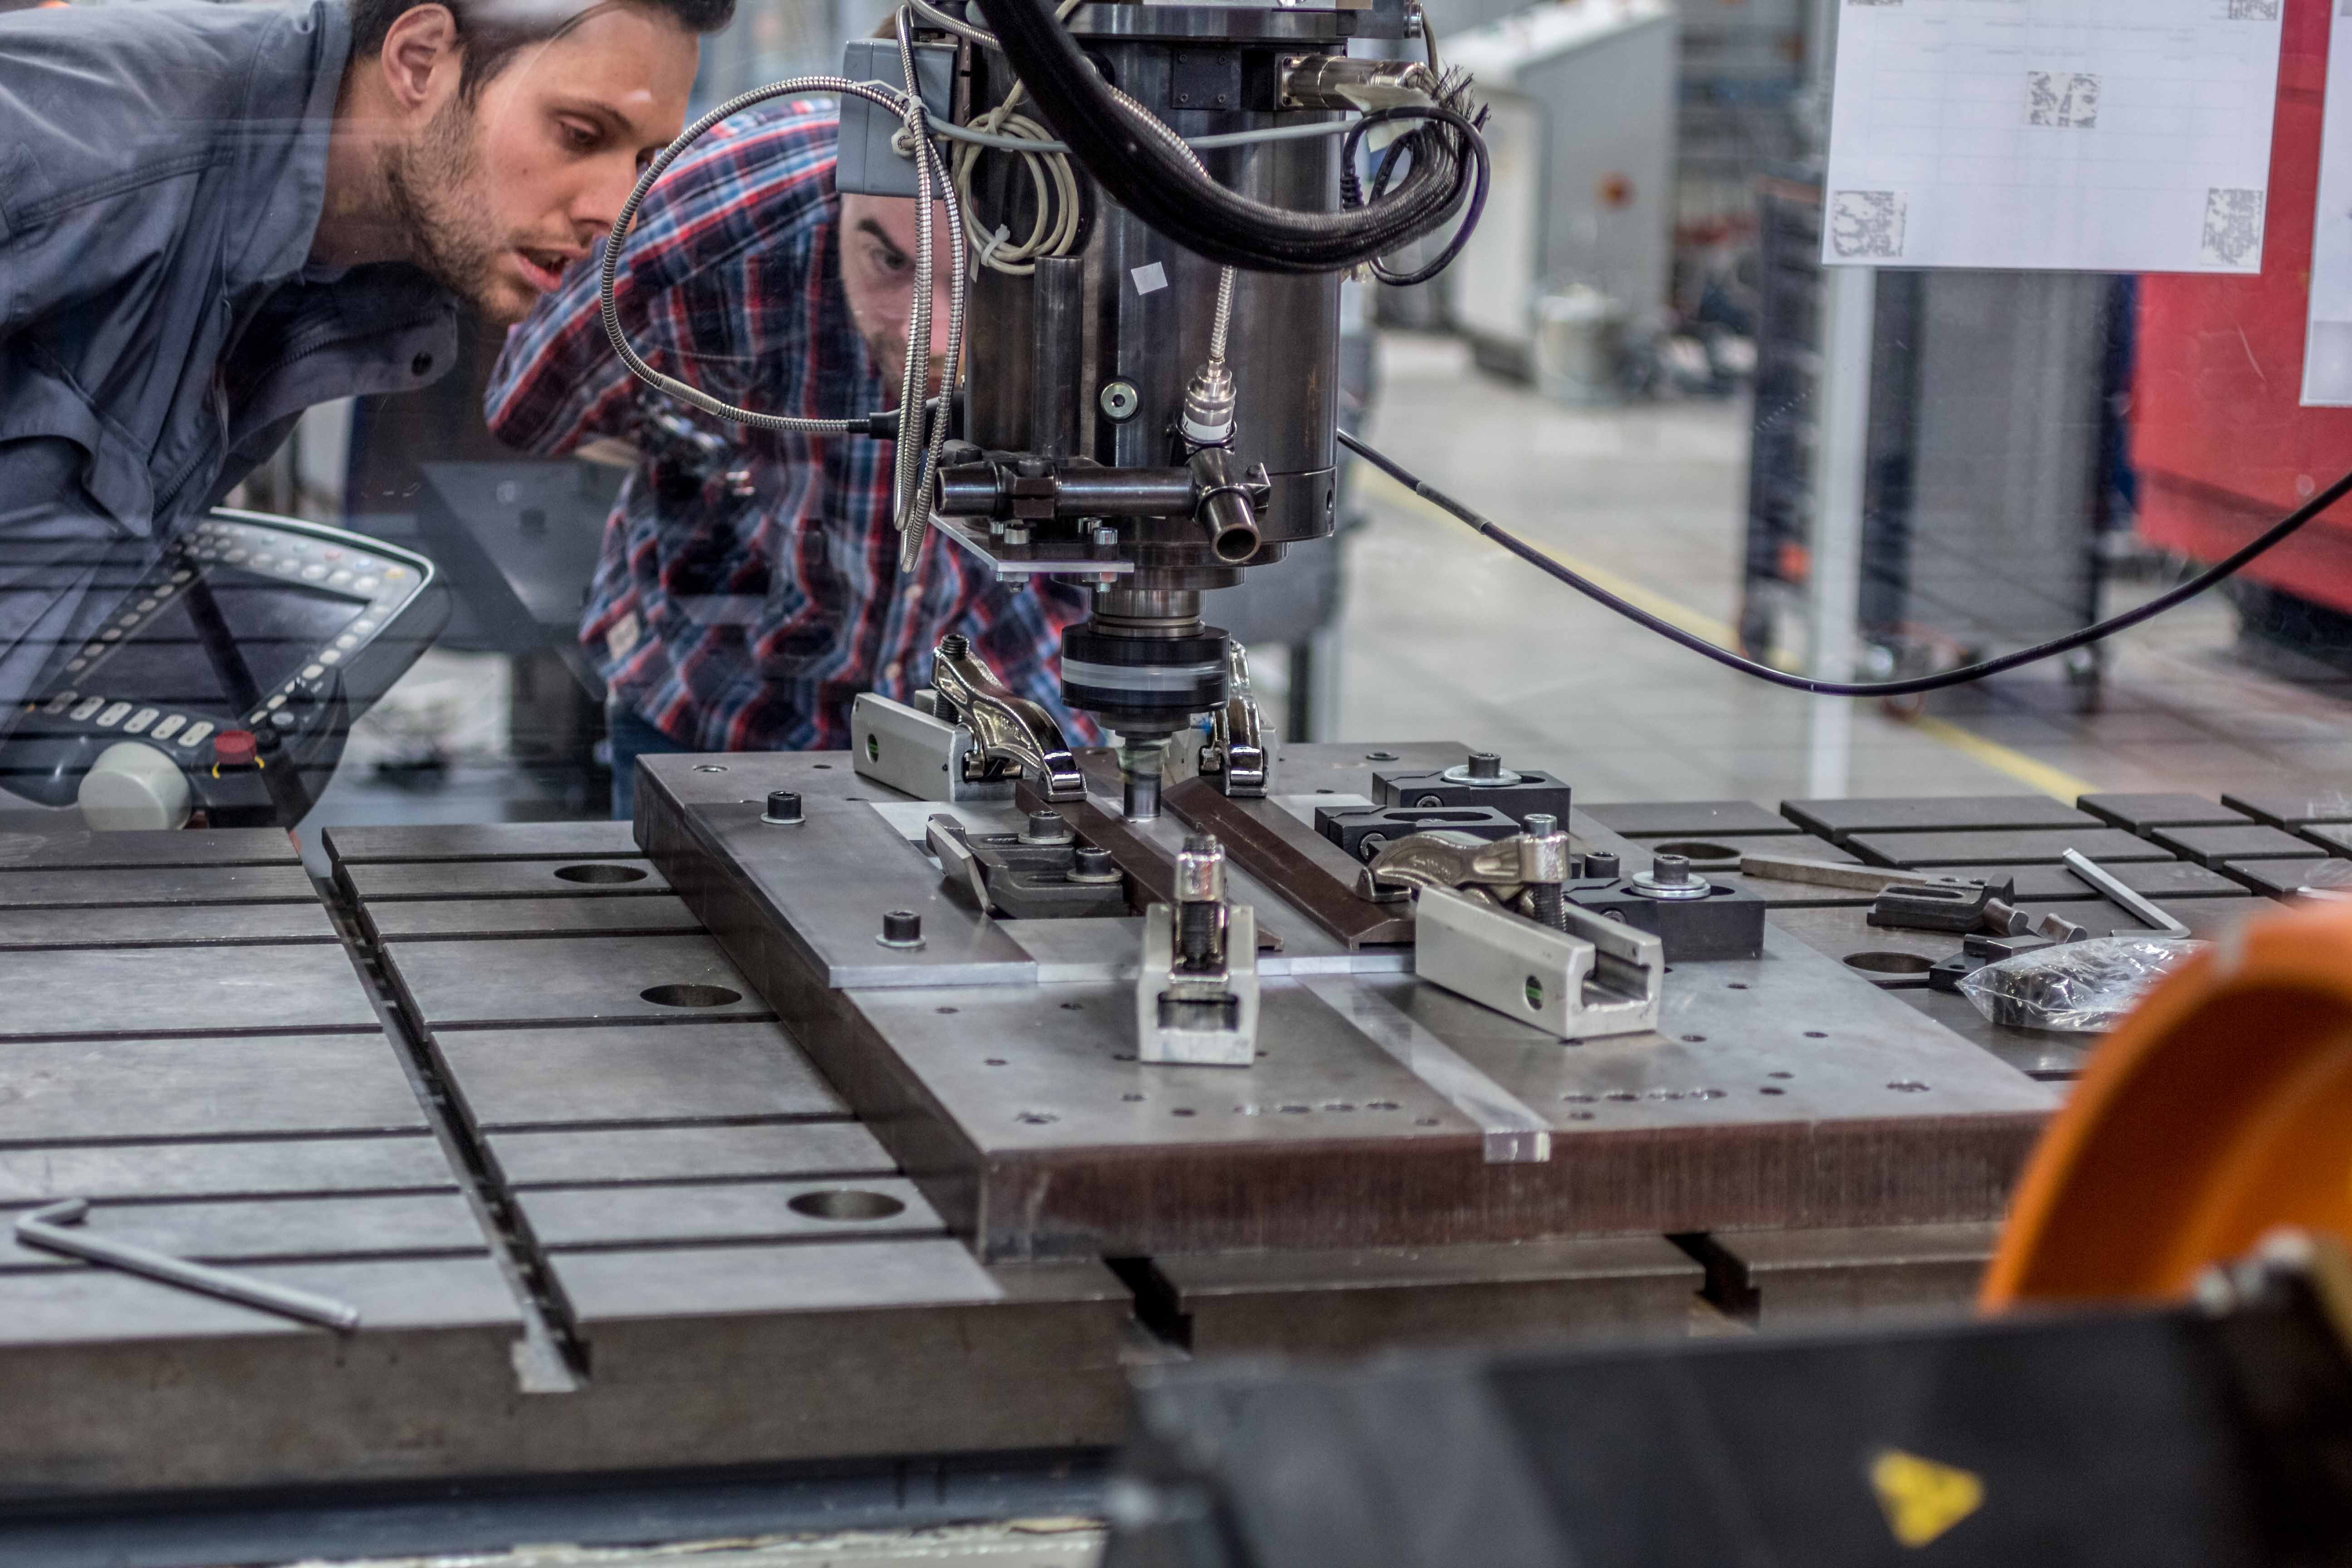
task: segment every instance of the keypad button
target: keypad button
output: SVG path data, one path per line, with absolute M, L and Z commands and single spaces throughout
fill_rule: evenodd
M 158 740 L 168 740 L 179 730 L 184 721 L 184 717 L 177 715 L 165 715 L 152 726 L 152 738 Z
M 120 723 L 131 710 L 131 704 L 126 701 L 117 701 L 108 706 L 95 720 L 96 724 L 102 728 L 111 728 Z
M 264 711 L 272 711 L 284 706 L 288 700 L 287 695 L 281 692 L 271 696 L 264 706 Z
M 338 637 L 335 640 L 335 647 L 341 649 L 348 650 L 356 647 L 359 640 L 357 637 L 348 634 Z
M 350 584 L 353 579 L 353 574 L 349 569 L 337 569 L 327 579 L 331 586 L 341 586 Z
M 330 649 L 320 654 L 320 664 L 327 666 L 338 665 L 341 660 L 343 656 L 341 650 Z
M 353 584 L 354 591 L 363 594 L 373 594 L 381 586 L 379 580 L 373 576 L 359 578 Z
M 177 743 L 184 749 L 193 749 L 211 736 L 216 727 L 209 721 L 199 721 L 192 724 L 179 736 Z
M 56 714 L 63 712 L 73 704 L 78 694 L 71 690 L 64 690 L 52 697 L 46 707 L 45 711 L 50 714 Z
M 323 563 L 313 563 L 303 568 L 300 575 L 307 581 L 324 581 L 328 575 L 328 569 Z
M 302 679 L 316 679 L 325 673 L 324 666 L 320 663 L 314 663 L 305 667 L 300 673 Z
M 122 727 L 125 733 L 137 734 L 145 732 L 160 715 L 160 710 L 153 708 L 143 708 L 131 717 Z
M 106 705 L 103 697 L 92 697 L 84 700 L 70 712 L 69 717 L 78 722 L 89 720 Z

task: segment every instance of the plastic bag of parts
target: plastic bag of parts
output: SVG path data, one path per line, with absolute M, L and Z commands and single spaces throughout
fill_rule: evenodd
M 2052 1031 L 2103 1032 L 2116 1026 L 2156 983 L 2208 944 L 2193 940 L 2117 935 L 2043 948 L 1989 964 L 1960 979 L 1959 987 L 1981 1014 L 1996 1025 Z

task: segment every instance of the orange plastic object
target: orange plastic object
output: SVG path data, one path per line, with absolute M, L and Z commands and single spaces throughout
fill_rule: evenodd
M 2032 1157 L 1980 1298 L 1989 1310 L 2022 1301 L 2179 1298 L 2206 1266 L 2246 1255 L 2273 1228 L 2289 1225 L 2352 1241 L 2352 905 L 2290 910 L 2255 921 L 2162 983 L 2101 1047 Z

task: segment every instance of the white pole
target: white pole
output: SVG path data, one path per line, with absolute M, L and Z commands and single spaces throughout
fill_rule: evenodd
M 1816 679 L 1850 680 L 1854 676 L 1875 296 L 1874 268 L 1824 266 L 1822 367 L 1817 387 L 1819 461 L 1810 551 L 1811 670 Z M 1853 711 L 1850 699 L 1816 696 L 1811 702 L 1808 791 L 1815 798 L 1843 796 L 1850 787 Z

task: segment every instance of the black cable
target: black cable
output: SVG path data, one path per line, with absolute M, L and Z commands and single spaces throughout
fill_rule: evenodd
M 1731 668 L 1787 689 L 1820 695 L 1861 698 L 1892 698 L 1921 694 L 1961 685 L 2073 650 L 2148 620 L 2208 590 L 2281 542 L 2352 491 L 2350 470 L 2255 539 L 2213 566 L 2141 605 L 2060 637 L 1940 674 L 1892 681 L 1862 683 L 1825 681 L 1792 675 L 1748 658 L 1695 636 L 1614 595 L 1429 485 L 1342 429 L 1337 437 L 1343 445 L 1410 489 L 1528 563 L 1609 608 L 1681 646 Z
M 1431 136 L 1432 157 L 1419 158 L 1395 192 L 1378 203 L 1348 212 L 1301 212 L 1264 204 L 1220 185 L 1195 165 L 1189 149 L 1121 105 L 1055 14 L 1050 0 L 980 0 L 1001 49 L 1049 124 L 1096 183 L 1148 226 L 1211 261 L 1247 269 L 1293 274 L 1336 271 L 1372 260 L 1433 231 L 1459 207 L 1469 175 L 1465 148 L 1451 145 L 1466 132 L 1452 130 Z
M 1468 242 L 1481 216 L 1489 189 L 1490 156 L 1482 135 L 1485 110 L 1475 122 L 1454 110 L 1441 106 L 1398 106 L 1364 114 L 1350 127 L 1342 143 L 1342 203 L 1352 208 L 1360 201 L 1354 168 L 1355 153 L 1363 132 L 1371 125 L 1402 118 L 1448 123 L 1461 131 L 1475 164 L 1473 183 L 1462 220 L 1449 242 L 1432 261 L 1407 274 L 1392 274 L 1380 258 L 1370 264 L 1379 281 L 1392 287 L 1410 287 L 1429 281 L 1448 267 Z M 1374 173 L 1369 200 L 1381 200 L 1400 153 L 1420 160 L 1419 137 L 1407 136 L 1390 145 Z

